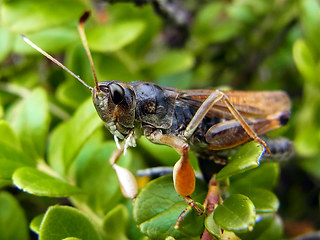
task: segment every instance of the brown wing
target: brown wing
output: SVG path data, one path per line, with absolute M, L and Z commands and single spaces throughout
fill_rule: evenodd
M 262 118 L 279 113 L 285 111 L 290 112 L 291 104 L 290 100 L 288 96 L 285 92 L 281 91 L 222 91 L 230 100 L 234 106 L 240 113 L 244 118 Z M 213 90 L 189 90 L 187 91 L 180 91 L 180 93 L 177 100 L 194 107 L 199 108 L 203 101 L 205 101 L 210 94 L 211 94 Z M 228 119 L 232 119 L 234 118 L 222 100 L 220 100 L 214 105 L 207 115 L 209 117 L 218 117 Z

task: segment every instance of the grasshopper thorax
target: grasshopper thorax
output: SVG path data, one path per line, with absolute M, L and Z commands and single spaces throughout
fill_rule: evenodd
M 107 81 L 103 82 L 99 82 L 98 89 L 95 87 L 92 91 L 94 105 L 100 117 L 104 122 L 109 131 L 115 136 L 123 140 L 130 132 L 134 127 L 135 115 L 135 111 L 136 101 L 135 94 L 131 86 L 122 82 L 116 81 Z

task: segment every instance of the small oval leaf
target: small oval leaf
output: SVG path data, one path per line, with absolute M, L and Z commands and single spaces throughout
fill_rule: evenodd
M 232 158 L 228 164 L 217 174 L 216 178 L 218 181 L 246 171 L 254 168 L 258 166 L 259 166 L 261 157 L 262 157 L 265 151 L 264 147 L 260 144 L 253 141 L 250 142 L 242 146 L 239 150 Z
M 51 54 L 63 51 L 68 48 L 73 44 L 74 46 L 78 38 L 78 34 L 73 24 L 69 26 L 63 26 L 52 28 L 46 29 L 42 31 L 32 32 L 34 33 L 28 33 L 27 36 L 30 39 L 35 43 L 42 49 L 47 52 Z M 14 41 L 13 52 L 20 54 L 30 54 L 40 56 L 39 52 L 30 46 L 18 35 L 15 42 Z
M 243 173 L 238 175 L 236 175 L 230 178 L 230 188 L 234 189 L 234 193 L 235 192 L 239 189 L 249 188 L 256 187 L 272 190 L 274 188 L 277 183 L 277 182 L 279 175 L 279 164 L 277 163 L 270 162 L 266 162 L 262 164 L 259 167 Z
M 70 1 L 58 0 L 34 1 L 35 0 L 28 1 L 18 0 L 16 1 L 3 1 L 1 8 L 1 15 L 4 25 L 8 27 L 11 31 L 23 33 L 42 30 L 43 29 L 52 27 L 60 25 L 78 19 L 81 14 L 86 8 L 80 1 L 76 0 L 68 0 Z
M 179 224 L 179 226 L 178 230 L 189 236 L 193 236 L 195 237 L 199 236 L 203 233 L 204 227 L 205 213 L 200 216 L 198 210 L 189 206 L 182 219 Z M 196 203 L 198 207 L 202 210 L 204 210 L 203 206 L 200 203 Z M 194 220 L 197 219 L 197 221 Z
M 312 51 L 304 40 L 300 39 L 296 40 L 293 46 L 293 57 L 294 59 L 298 69 L 306 81 L 308 81 L 316 86 L 319 84 L 318 81 L 318 75 L 316 70 L 317 68 L 317 64 L 315 58 Z
M 259 215 L 259 219 L 255 225 L 253 231 L 248 232 L 244 233 L 240 233 L 239 235 L 241 239 L 252 240 L 261 240 L 280 239 L 284 239 L 283 234 L 283 224 L 281 219 L 278 215 L 268 214 L 264 214 L 260 217 Z
M 72 239 L 76 238 L 80 239 L 101 240 L 95 228 L 88 218 L 84 214 L 78 210 L 72 207 L 66 206 L 54 206 L 49 208 L 44 217 L 41 225 L 39 239 L 42 240 L 59 240 L 67 238 Z
M 116 174 L 109 161 L 111 155 L 116 146 L 114 141 L 108 141 L 103 143 L 99 143 L 100 140 L 96 140 L 90 139 L 84 146 L 74 163 L 72 169 L 74 173 L 76 184 L 78 186 L 87 194 L 86 203 L 93 211 L 103 214 L 105 214 L 116 206 L 119 200 L 123 198 L 121 192 Z M 123 167 L 130 168 L 133 159 L 130 150 L 125 156 L 121 156 L 118 162 Z
M 193 66 L 195 60 L 192 54 L 186 51 L 179 50 L 181 51 L 175 50 L 177 51 L 172 51 L 167 53 L 158 60 L 157 62 L 150 66 L 149 70 L 154 78 L 158 78 L 171 75 L 185 71 L 189 69 Z
M 80 106 L 70 120 L 59 125 L 52 133 L 49 142 L 49 155 L 48 160 L 51 167 L 63 176 L 75 159 L 81 148 L 85 142 L 102 123 L 97 114 L 91 101 L 93 100 L 89 99 Z
M 164 176 L 152 181 L 145 186 L 137 196 L 133 209 L 134 219 L 142 232 L 152 239 L 164 239 L 170 235 L 176 239 L 186 238 L 190 239 L 191 236 L 174 229 L 174 227 L 180 214 L 188 205 L 183 198 L 176 193 L 173 185 L 172 176 Z M 203 202 L 206 195 L 207 187 L 205 183 L 197 179 L 195 191 L 191 196 L 195 202 Z M 203 221 L 201 216 L 195 216 L 194 222 Z
M 0 37 L 1 35 L 0 42 L 0 63 L 6 59 L 9 55 L 12 50 L 14 41 L 14 34 L 12 33 L 7 29 L 2 26 L 0 26 Z M 2 116 L 0 110 L 0 117 Z
M 78 194 L 82 192 L 79 188 L 75 187 L 64 181 L 56 178 L 52 176 L 46 174 L 34 168 L 30 167 L 22 167 L 15 171 L 12 178 L 15 185 L 19 188 L 26 192 L 36 195 L 40 196 L 57 197 L 67 197 L 71 195 Z
M 122 204 L 119 204 L 114 208 L 110 211 L 108 213 L 103 220 L 103 229 L 106 235 L 107 236 L 112 239 L 126 240 L 128 239 L 125 234 L 129 217 L 128 211 L 126 207 Z
M 276 212 L 278 210 L 279 206 L 279 201 L 277 197 L 271 191 L 261 188 L 253 188 L 249 189 L 243 189 L 238 192 L 240 193 L 250 198 L 250 199 L 253 203 L 257 212 L 260 213 Z
M 88 39 L 88 43 L 91 50 L 104 52 L 107 51 L 116 51 L 124 47 L 132 42 L 141 34 L 145 27 L 144 21 L 135 20 L 133 21 L 120 22 L 110 25 L 106 25 L 97 27 L 92 29 L 88 29 L 87 33 Z
M 221 229 L 215 222 L 213 216 L 214 213 L 213 212 L 207 216 L 205 222 L 205 226 L 208 232 L 210 233 L 218 239 L 220 239 L 221 235 Z
M 0 192 L 0 219 L 1 239 L 10 239 L 29 240 L 27 221 L 23 210 L 14 196 L 4 191 Z
M 24 151 L 34 158 L 41 157 L 44 155 L 46 143 L 47 134 L 49 129 L 50 120 L 49 109 L 49 104 L 46 92 L 42 88 L 38 88 L 33 90 L 29 96 L 24 100 L 20 110 L 16 115 L 12 116 L 13 119 L 10 119 L 12 123 L 11 125 L 14 130 L 20 138 Z
M 3 120 L 0 120 L 0 141 L 3 142 L 4 142 L 14 147 L 19 149 L 20 147 L 20 143 L 18 139 L 13 130 L 7 121 Z
M 40 226 L 44 216 L 44 214 L 41 214 L 33 218 L 30 224 L 30 229 L 36 233 L 39 234 L 40 232 Z
M 226 230 L 235 231 L 241 231 L 250 229 L 254 225 L 256 216 L 255 208 L 253 204 L 249 198 L 243 195 L 239 194 L 231 194 L 228 198 L 224 200 L 222 204 L 217 207 L 214 212 L 214 219 L 217 225 Z
M 21 167 L 30 166 L 34 166 L 33 160 L 26 155 L 25 156 L 24 152 L 18 150 L 14 147 L 4 142 L 0 142 L 0 178 L 2 179 L 11 180 L 12 176 L 15 170 Z

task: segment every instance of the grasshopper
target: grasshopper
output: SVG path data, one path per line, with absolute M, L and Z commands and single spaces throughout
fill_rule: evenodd
M 124 195 L 130 198 L 135 198 L 137 194 L 137 187 L 136 182 L 132 174 L 116 164 L 121 154 L 125 152 L 128 147 L 134 147 L 137 139 L 143 134 L 149 140 L 154 143 L 170 146 L 178 152 L 181 157 L 174 167 L 173 176 L 175 191 L 185 199 L 188 204 L 202 213 L 201 209 L 196 205 L 190 196 L 195 189 L 195 173 L 189 161 L 189 152 L 190 148 L 203 158 L 205 155 L 210 160 L 215 160 L 215 153 L 222 150 L 233 148 L 249 141 L 253 140 L 264 146 L 265 150 L 270 153 L 269 149 L 264 141 L 259 136 L 284 125 L 289 121 L 291 104 L 288 95 L 282 91 L 262 91 L 258 92 L 240 91 L 198 90 L 190 90 L 184 91 L 168 87 L 162 87 L 154 83 L 138 81 L 127 83 L 119 81 L 110 81 L 98 82 L 91 54 L 87 42 L 84 30 L 84 23 L 89 15 L 88 11 L 80 18 L 79 31 L 85 49 L 92 67 L 95 83 L 94 87 L 89 86 L 80 78 L 51 56 L 38 47 L 23 35 L 23 39 L 31 46 L 61 67 L 77 79 L 91 91 L 94 105 L 98 114 L 103 121 L 107 129 L 113 134 L 118 148 L 112 154 L 110 161 L 116 172 Z

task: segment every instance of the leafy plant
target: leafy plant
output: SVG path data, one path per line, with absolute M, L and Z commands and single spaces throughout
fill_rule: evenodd
M 308 231 L 315 235 L 319 226 L 319 187 L 317 183 L 320 177 L 319 126 L 320 93 L 319 68 L 320 50 L 318 42 L 320 31 L 319 3 L 315 0 L 277 1 L 264 1 L 246 0 L 203 2 L 193 1 L 182 2 L 176 1 L 110 1 L 97 7 L 92 2 L 76 0 L 68 1 L 2 0 L 0 4 L 0 178 L 0 239 L 157 239 L 199 239 L 200 235 L 205 239 L 278 239 L 297 236 Z M 133 204 L 122 196 L 116 175 L 109 163 L 109 158 L 116 147 L 112 136 L 106 130 L 94 109 L 89 92 L 76 81 L 22 41 L 20 34 L 24 34 L 43 49 L 56 57 L 89 84 L 94 85 L 91 69 L 77 32 L 78 17 L 87 9 L 92 9 L 92 16 L 86 26 L 87 37 L 93 56 L 99 80 L 146 81 L 181 89 L 202 88 L 229 88 L 251 90 L 265 90 L 282 89 L 288 92 L 293 101 L 292 118 L 288 126 L 276 131 L 270 135 L 285 135 L 294 141 L 297 155 L 292 160 L 284 163 L 264 161 L 262 147 L 253 142 L 243 145 L 228 157 L 230 162 L 216 176 L 215 188 L 198 178 L 193 197 L 201 207 L 213 188 L 222 200 L 211 214 L 199 216 L 196 211 L 188 208 L 178 228 L 174 228 L 179 215 L 188 205 L 174 190 L 171 175 L 151 180 L 145 176 L 137 178 L 140 188 L 139 195 Z M 173 166 L 179 157 L 173 149 L 153 144 L 141 137 L 135 149 L 129 149 L 118 163 L 134 173 L 139 169 L 155 166 Z M 198 171 L 196 156 L 192 155 L 192 166 Z

